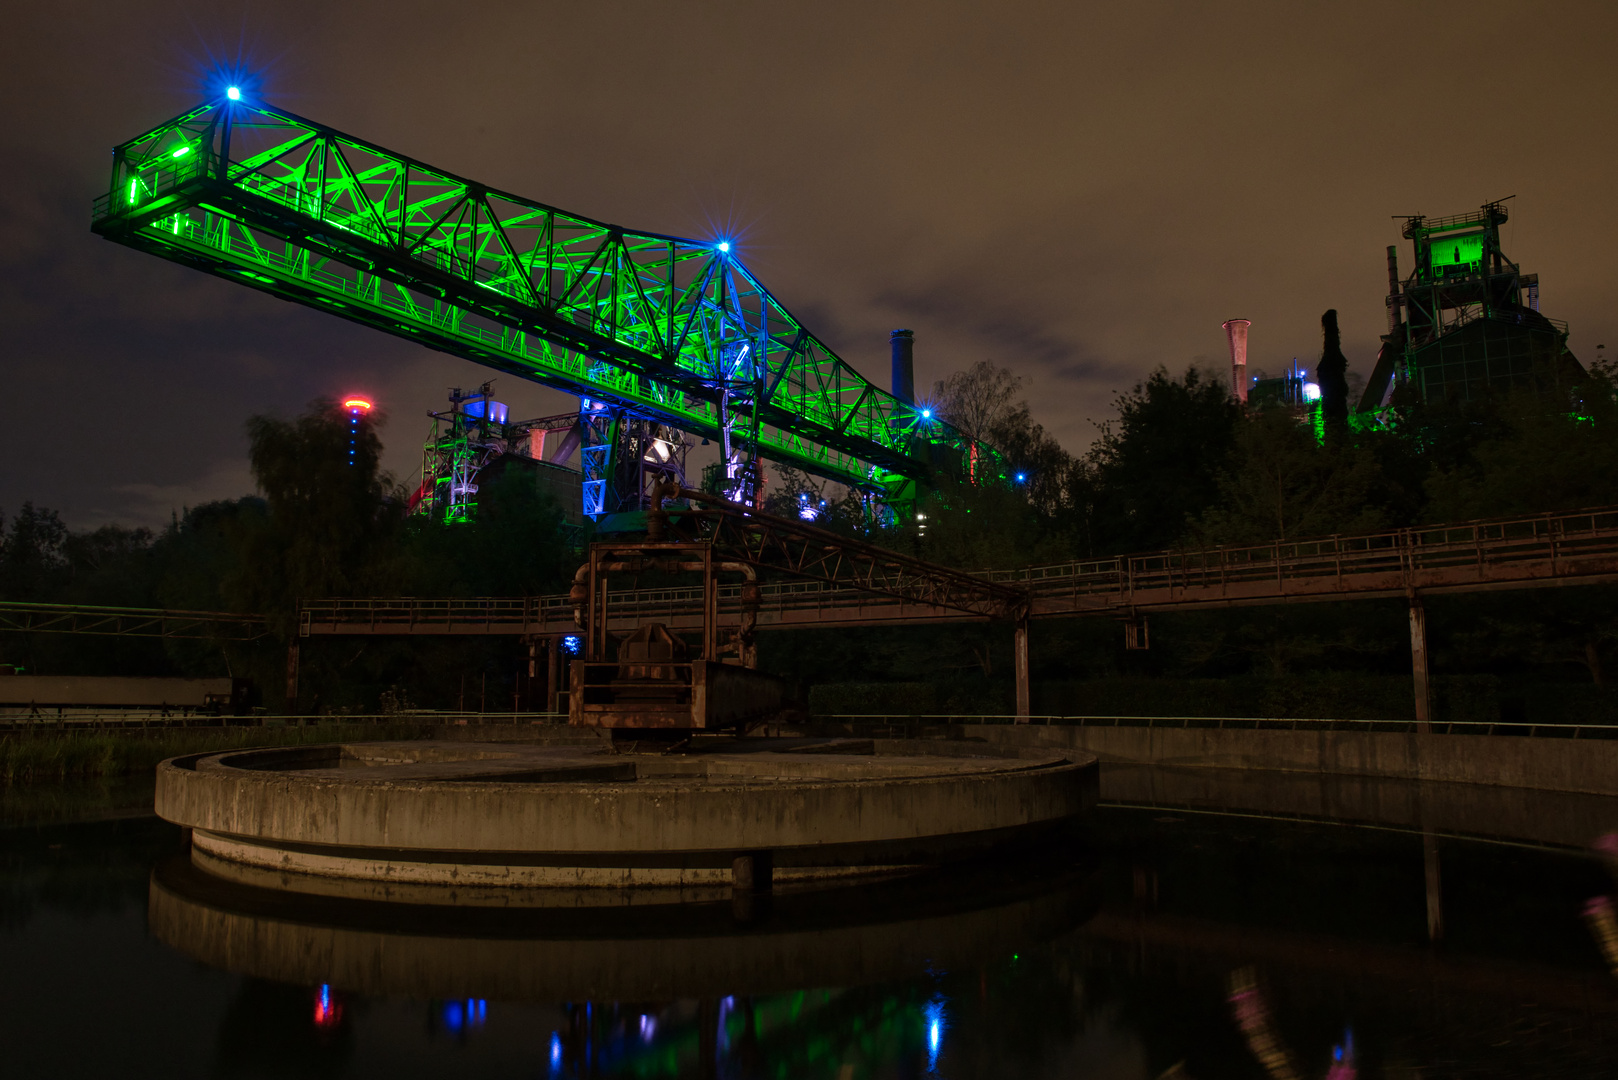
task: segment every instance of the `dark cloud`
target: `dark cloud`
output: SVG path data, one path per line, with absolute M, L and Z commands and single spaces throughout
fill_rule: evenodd
M 0 508 L 28 499 L 63 508 L 72 523 L 167 519 L 167 506 L 240 491 L 245 481 L 242 421 L 255 411 L 293 412 L 313 397 L 364 388 L 391 408 L 388 466 L 405 478 L 419 466 L 419 441 L 447 386 L 482 382 L 481 368 L 99 241 L 88 232 L 89 202 L 105 183 L 110 147 L 197 102 L 210 64 L 247 54 L 272 102 L 460 173 L 581 213 L 646 229 L 698 235 L 739 229 L 742 256 L 804 321 L 867 374 L 885 383 L 889 329 L 916 329 L 919 383 L 987 357 L 1024 375 L 1037 418 L 1079 450 L 1115 394 L 1161 363 L 1173 369 L 1220 352 L 1224 318 L 1251 318 L 1254 366 L 1274 368 L 1318 353 L 1320 312 L 1338 308 L 1351 365 L 1367 371 L 1383 328 L 1384 246 L 1399 242 L 1394 213 L 1455 214 L 1514 193 L 1507 252 L 1541 276 L 1545 312 L 1572 323 L 1575 352 L 1618 336 L 1613 310 L 1610 104 L 1618 78 L 1608 56 L 1618 17 L 1611 3 L 1369 2 L 1336 5 L 819 0 L 812 2 L 568 3 L 284 2 L 228 8 L 186 0 L 153 6 L 67 0 L 12 11 L 0 47 L 0 80 L 14 161 L 0 205 L 0 368 L 14 416 L 0 431 Z M 518 414 L 558 411 L 560 396 L 504 377 L 499 384 Z

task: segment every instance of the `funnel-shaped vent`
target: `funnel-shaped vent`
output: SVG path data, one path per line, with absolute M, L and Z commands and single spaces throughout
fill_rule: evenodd
M 1231 356 L 1232 372 L 1232 389 L 1238 400 L 1245 404 L 1248 399 L 1248 382 L 1246 374 L 1247 339 L 1250 320 L 1237 318 L 1225 321 L 1222 326 L 1227 332 Z

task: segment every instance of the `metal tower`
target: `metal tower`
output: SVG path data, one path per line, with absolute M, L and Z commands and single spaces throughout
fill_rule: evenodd
M 1473 213 L 1434 219 L 1418 215 L 1404 218 L 1403 236 L 1413 242 L 1415 270 L 1403 283 L 1399 282 L 1396 247 L 1387 247 L 1389 330 L 1360 404 L 1360 418 L 1373 421 L 1389 403 L 1395 386 L 1406 382 L 1425 400 L 1471 401 L 1489 392 L 1524 389 L 1545 392 L 1582 368 L 1567 349 L 1568 325 L 1539 313 L 1537 274 L 1526 274 L 1502 252 L 1499 227 L 1509 219 L 1503 202 L 1493 202 Z

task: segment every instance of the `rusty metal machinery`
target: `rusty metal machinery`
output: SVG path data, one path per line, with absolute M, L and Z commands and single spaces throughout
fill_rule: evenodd
M 713 544 L 649 540 L 644 542 L 596 543 L 590 547 L 587 561 L 578 569 L 570 595 L 576 624 L 583 632 L 582 655 L 570 664 L 569 723 L 584 726 L 663 729 L 683 731 L 737 729 L 779 711 L 786 699 L 782 681 L 756 671 L 757 653 L 754 639 L 759 595 L 753 566 L 719 557 Z M 701 574 L 702 617 L 695 651 L 663 622 L 643 622 L 615 643 L 610 631 L 610 581 L 615 574 Z M 718 598 L 720 578 L 725 573 L 742 577 L 742 602 L 739 623 L 721 627 Z
M 593 543 L 586 563 L 578 569 L 570 596 L 576 624 L 583 633 L 583 655 L 571 665 L 570 723 L 591 726 L 703 730 L 739 726 L 782 707 L 785 687 L 756 671 L 755 638 L 760 598 L 758 571 L 834 584 L 902 601 L 1019 623 L 1019 641 L 1025 636 L 1028 598 L 1020 588 L 992 582 L 796 522 L 771 516 L 667 482 L 651 492 L 652 509 L 645 514 L 646 540 Z M 614 646 L 609 581 L 614 574 L 701 574 L 700 642 L 694 655 L 665 622 L 641 622 Z M 738 622 L 721 626 L 719 595 L 721 574 L 742 577 Z M 687 505 L 665 508 L 674 499 Z

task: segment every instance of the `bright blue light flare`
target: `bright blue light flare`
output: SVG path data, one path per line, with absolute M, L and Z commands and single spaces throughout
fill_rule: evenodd
M 241 98 L 241 92 L 239 87 L 233 85 L 227 88 L 226 93 L 227 98 L 232 101 L 239 101 Z
M 559 644 L 559 651 L 565 655 L 578 656 L 582 647 L 582 636 L 575 634 L 561 636 Z
M 798 496 L 798 515 L 801 520 L 812 522 L 816 520 L 826 507 L 828 502 L 824 499 L 820 499 L 817 504 L 808 492 L 801 492 Z
M 924 420 L 930 420 L 933 414 L 931 408 L 923 408 L 921 411 L 921 415 Z
M 1015 476 L 1016 483 L 1025 483 L 1027 478 L 1026 473 L 1018 472 Z
M 944 1004 L 943 999 L 935 999 L 927 1004 L 923 1010 L 927 1026 L 926 1032 L 928 1051 L 928 1061 L 927 1072 L 932 1073 L 937 1072 L 937 1065 L 942 1043 L 942 1037 L 946 1024 Z
M 729 241 L 720 241 L 716 246 L 718 251 L 721 253 L 729 253 L 731 248 Z

